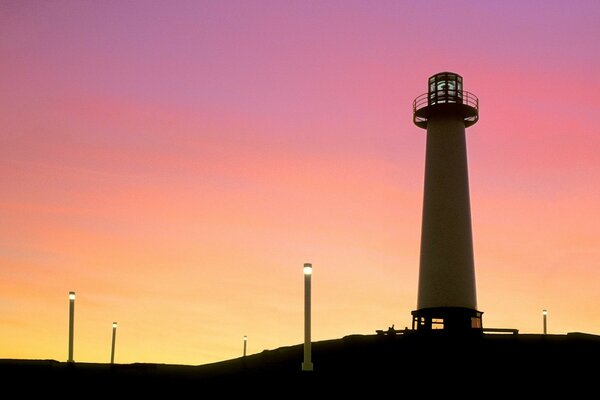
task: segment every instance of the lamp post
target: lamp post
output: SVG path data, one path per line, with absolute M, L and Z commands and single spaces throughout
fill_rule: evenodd
M 304 361 L 302 364 L 302 371 L 313 371 L 313 364 L 311 361 L 311 286 L 312 264 L 308 263 L 305 263 L 303 268 L 304 276 L 304 312 L 305 316 L 304 333 Z
M 68 362 L 74 362 L 73 355 L 74 331 L 74 316 L 75 296 L 75 292 L 70 290 L 69 295 L 69 333 L 68 356 Z
M 243 340 L 243 356 L 246 357 L 247 343 L 247 337 L 248 336 L 244 335 Z
M 118 326 L 117 322 L 113 322 L 112 325 L 112 337 L 111 356 L 111 364 L 114 364 L 115 347 L 116 337 L 117 326 Z
M 548 312 L 545 308 L 542 313 L 543 315 L 543 332 L 545 336 L 547 333 L 547 316 Z

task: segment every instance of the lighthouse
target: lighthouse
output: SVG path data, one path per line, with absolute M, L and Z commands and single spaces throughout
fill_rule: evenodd
M 477 122 L 479 117 L 479 102 L 476 96 L 463 90 L 463 80 L 460 75 L 450 72 L 441 72 L 430 77 L 428 81 L 428 92 L 417 97 L 413 104 L 413 121 L 417 126 L 426 130 L 426 157 L 417 308 L 413 313 L 412 328 L 420 332 L 439 331 L 458 334 L 482 332 L 482 313 L 477 308 L 468 175 L 467 155 L 465 130 Z

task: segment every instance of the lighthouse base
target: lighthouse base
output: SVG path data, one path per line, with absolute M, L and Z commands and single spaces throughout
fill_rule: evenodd
M 434 308 L 425 308 L 413 311 L 411 313 L 413 317 L 412 324 L 412 329 L 422 333 L 433 332 L 455 334 L 474 334 L 483 332 L 482 323 L 482 312 L 472 309 L 460 307 L 436 307 Z

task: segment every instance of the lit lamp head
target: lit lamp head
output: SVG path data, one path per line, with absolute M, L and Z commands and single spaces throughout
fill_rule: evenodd
M 247 337 L 248 336 L 244 335 L 243 340 L 246 341 L 247 341 Z
M 116 329 L 118 325 L 117 322 L 113 322 L 112 325 L 112 327 Z
M 312 273 L 312 264 L 308 263 L 305 263 L 303 269 L 304 275 L 311 275 Z
M 548 312 L 545 308 L 543 311 L 543 315 L 545 316 L 549 313 Z
M 71 291 L 70 293 L 69 291 L 69 299 L 71 300 L 75 300 L 75 292 Z

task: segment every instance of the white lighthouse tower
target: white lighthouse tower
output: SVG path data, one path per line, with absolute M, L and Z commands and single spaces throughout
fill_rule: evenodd
M 419 127 L 427 130 L 426 161 L 417 310 L 413 311 L 413 329 L 423 332 L 439 329 L 449 333 L 482 332 L 481 312 L 477 308 L 471 221 L 465 129 L 478 121 L 479 102 L 476 96 L 463 90 L 463 78 L 456 73 L 442 72 L 430 77 L 428 92 L 417 97 L 413 104 L 413 121 Z

